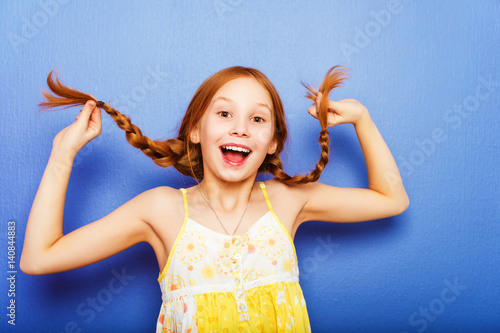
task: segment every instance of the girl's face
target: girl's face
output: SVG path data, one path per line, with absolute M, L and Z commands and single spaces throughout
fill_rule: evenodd
M 215 177 L 227 181 L 240 181 L 251 177 L 255 178 L 259 168 L 267 155 L 275 152 L 277 144 L 274 138 L 274 118 L 272 101 L 267 91 L 254 78 L 242 77 L 228 82 L 217 91 L 206 111 L 191 133 L 190 138 L 193 143 L 200 143 L 203 158 L 204 172 L 204 178 Z

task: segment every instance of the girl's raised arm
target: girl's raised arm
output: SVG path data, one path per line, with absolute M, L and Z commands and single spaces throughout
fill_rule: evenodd
M 147 191 L 128 202 L 107 216 L 95 222 L 78 229 L 63 236 L 63 217 L 66 192 L 74 158 L 82 147 L 101 133 L 101 119 L 100 110 L 94 101 L 88 101 L 77 118 L 75 122 L 58 133 L 53 142 L 53 149 L 32 206 L 28 221 L 20 265 L 22 271 L 28 274 L 46 274 L 64 271 L 84 266 L 102 260 L 135 244 L 144 241 L 150 242 L 155 248 L 159 241 L 147 221 L 148 217 L 144 215 L 144 209 L 151 200 L 153 190 Z
M 316 183 L 310 183 L 299 187 L 304 204 L 295 224 L 311 220 L 337 222 L 354 222 L 378 219 L 400 214 L 408 207 L 409 201 L 396 163 L 390 151 L 370 116 L 367 109 L 356 100 L 348 99 L 335 102 L 328 100 L 328 126 L 333 126 L 344 123 L 353 123 L 365 159 L 368 175 L 369 189 L 353 188 L 342 188 Z M 317 112 L 322 96 L 318 93 L 316 101 L 309 110 L 310 114 L 317 118 Z

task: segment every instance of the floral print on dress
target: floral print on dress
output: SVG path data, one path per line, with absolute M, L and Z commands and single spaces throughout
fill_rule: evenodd
M 216 271 L 214 268 L 215 265 L 213 264 L 207 264 L 203 266 L 201 270 L 201 275 L 202 275 L 204 279 L 209 281 L 213 279 L 216 273 Z
M 252 270 L 246 274 L 245 279 L 247 281 L 253 281 L 258 279 L 269 275 L 269 274 L 266 270 L 258 269 L 254 269 Z
M 188 231 L 183 234 L 176 248 L 175 254 L 177 259 L 186 264 L 196 263 L 202 260 L 206 254 L 207 250 L 204 237 L 200 232 L 194 231 Z
M 183 194 L 186 214 L 182 228 L 172 248 L 166 265 L 159 278 L 163 301 L 157 324 L 157 333 L 166 332 L 196 333 L 209 332 L 311 332 L 305 301 L 298 280 L 298 271 L 296 255 L 291 237 L 272 210 L 262 183 L 261 187 L 270 211 L 262 217 L 243 235 L 231 236 L 219 233 L 209 229 L 189 218 L 188 213 L 186 191 L 180 190 Z
M 173 276 L 169 276 L 166 283 L 172 291 L 175 290 L 183 288 L 186 286 L 184 281 L 180 275 L 171 275 Z
M 232 275 L 233 271 L 234 263 L 233 265 L 233 260 L 231 257 L 231 253 L 227 251 L 220 251 L 216 259 L 219 274 L 223 274 L 223 277 L 228 277 Z
M 275 259 L 281 256 L 286 251 L 286 246 L 284 238 L 281 231 L 273 226 L 268 227 L 262 227 L 257 237 L 257 248 L 259 253 L 265 257 L 269 259 Z

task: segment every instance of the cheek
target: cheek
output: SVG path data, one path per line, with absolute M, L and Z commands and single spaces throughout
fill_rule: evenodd
M 270 128 L 263 128 L 258 131 L 255 134 L 256 143 L 260 146 L 266 146 L 266 147 L 270 145 L 273 139 L 273 130 Z
M 203 125 L 202 136 L 201 134 L 202 140 L 209 140 L 213 139 L 217 136 L 220 131 L 220 126 L 214 122 L 207 118 Z

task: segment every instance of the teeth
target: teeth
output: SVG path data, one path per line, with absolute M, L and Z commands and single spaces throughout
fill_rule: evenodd
M 250 153 L 250 150 L 240 147 L 232 146 L 224 146 L 221 148 L 228 150 L 238 151 L 241 152 L 246 153 Z

